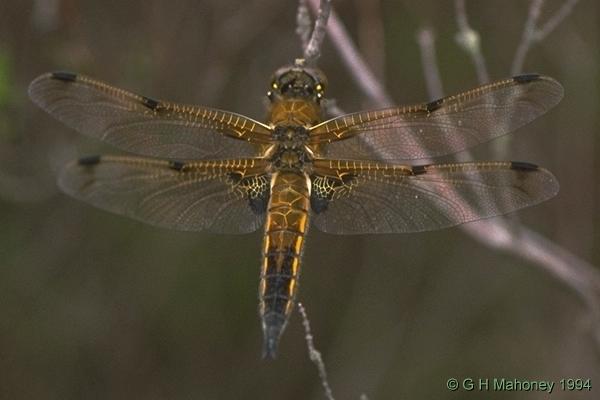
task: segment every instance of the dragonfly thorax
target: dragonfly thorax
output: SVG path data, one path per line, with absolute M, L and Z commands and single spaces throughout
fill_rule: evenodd
M 277 141 L 279 146 L 286 149 L 290 149 L 303 148 L 307 141 L 309 137 L 308 131 L 305 127 L 297 125 L 280 125 L 276 126 L 273 132 L 273 138 Z
M 298 172 L 305 169 L 306 165 L 312 161 L 312 157 L 304 147 L 288 149 L 281 147 L 276 147 L 273 152 L 271 157 L 269 159 L 274 170 L 279 171 L 291 171 Z
M 308 131 L 305 127 L 298 125 L 279 125 L 274 128 L 273 136 L 277 143 L 273 148 L 269 158 L 274 168 L 278 170 L 293 170 L 297 171 L 303 169 L 306 163 L 312 160 L 306 145 L 309 135 Z

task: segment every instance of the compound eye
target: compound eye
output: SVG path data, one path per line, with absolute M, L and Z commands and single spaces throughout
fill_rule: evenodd
M 284 84 L 281 88 L 281 92 L 284 93 L 288 92 L 291 88 L 292 87 L 291 83 L 288 83 Z

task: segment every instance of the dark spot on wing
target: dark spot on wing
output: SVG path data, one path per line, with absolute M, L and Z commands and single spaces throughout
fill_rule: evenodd
M 312 211 L 318 214 L 327 210 L 329 202 L 332 200 L 335 189 L 344 185 L 351 185 L 356 176 L 350 173 L 346 173 L 337 178 L 314 175 L 311 176 L 312 188 L 310 199 L 310 204 Z
M 101 156 L 97 155 L 93 155 L 95 156 L 88 156 L 78 159 L 78 165 L 85 166 L 92 166 L 98 164 L 101 160 Z
M 229 175 L 228 176 L 231 181 L 231 183 L 236 184 L 240 183 L 243 177 L 243 176 L 241 173 L 237 172 L 231 172 L 227 174 Z
M 329 199 L 322 197 L 319 196 L 315 194 L 311 194 L 310 201 L 311 208 L 316 214 L 320 214 L 328 209 Z
M 266 195 L 263 195 L 259 197 L 254 197 L 256 198 L 249 197 L 249 205 L 252 211 L 257 215 L 261 215 L 265 213 L 267 209 L 268 205 L 268 203 L 269 197 L 267 192 Z
M 256 215 L 261 215 L 265 213 L 267 209 L 270 196 L 270 191 L 269 178 L 265 175 L 245 177 L 241 172 L 228 172 L 228 183 L 232 185 L 238 185 L 247 191 L 246 192 L 249 206 Z
M 444 99 L 440 99 L 433 101 L 426 104 L 426 110 L 429 112 L 433 112 L 437 110 L 441 107 L 444 102 Z
M 412 166 L 411 170 L 413 175 L 419 175 L 423 174 L 427 172 L 427 167 L 430 165 L 418 165 L 416 166 Z
M 54 72 L 51 74 L 51 78 L 54 79 L 67 82 L 73 82 L 76 80 L 77 76 L 76 74 L 70 72 L 62 71 L 57 71 L 59 72 Z
M 250 209 L 257 215 L 261 215 L 265 213 L 267 209 L 270 196 L 270 180 L 264 175 L 242 179 L 241 184 L 246 188 Z
M 536 171 L 540 168 L 536 165 L 531 163 L 515 161 L 511 161 L 510 168 L 511 169 L 519 171 Z
M 159 101 L 146 97 L 142 96 L 142 104 L 148 108 L 152 110 L 156 110 L 157 109 L 159 105 Z
M 185 166 L 185 164 L 184 162 L 176 161 L 170 161 L 169 164 L 169 168 L 171 169 L 179 172 L 182 171 Z
M 348 186 L 353 184 L 355 182 L 356 178 L 356 174 L 350 173 L 345 173 L 340 176 L 341 177 L 341 181 L 344 185 Z M 335 185 L 338 186 L 340 185 Z
M 528 83 L 539 79 L 541 75 L 532 73 L 533 74 L 525 74 L 512 77 L 514 81 L 518 83 Z

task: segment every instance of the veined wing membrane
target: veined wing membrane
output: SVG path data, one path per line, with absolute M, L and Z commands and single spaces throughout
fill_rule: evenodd
M 63 170 L 59 179 L 59 185 L 67 194 L 100 208 L 133 218 L 156 226 L 187 231 L 201 231 L 217 233 L 248 233 L 256 230 L 264 223 L 266 204 L 269 194 L 269 180 L 263 173 L 265 165 L 261 159 L 252 159 L 189 162 L 167 161 L 145 158 L 116 156 L 95 156 L 81 159 L 70 164 Z
M 531 74 L 523 75 L 482 86 L 460 94 L 443 98 L 433 102 L 374 111 L 354 113 L 335 118 L 312 127 L 310 132 L 312 144 L 330 143 L 324 148 L 324 156 L 329 158 L 388 160 L 409 160 L 430 158 L 461 151 L 510 132 L 530 122 L 557 104 L 563 96 L 563 87 L 552 78 Z
M 517 162 L 490 162 L 411 166 L 352 161 L 316 160 L 314 170 L 311 202 L 313 210 L 312 222 L 320 231 L 336 234 L 402 233 L 434 230 L 507 213 L 539 203 L 556 195 L 559 188 L 558 182 L 550 172 L 532 164 Z
M 247 142 L 267 143 L 271 135 L 269 127 L 259 122 L 238 114 L 202 107 L 183 105 L 155 100 L 131 93 L 85 76 L 64 72 L 56 72 L 42 75 L 33 81 L 29 88 L 29 95 L 35 103 L 54 117 L 83 134 L 105 141 L 125 151 L 155 157 L 200 160 L 222 158 L 241 158 L 256 156 L 256 147 Z

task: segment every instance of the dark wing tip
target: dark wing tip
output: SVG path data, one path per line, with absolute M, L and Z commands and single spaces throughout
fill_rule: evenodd
M 65 71 L 56 71 L 58 72 L 54 72 L 50 73 L 49 77 L 52 79 L 58 80 L 66 82 L 72 82 L 76 81 L 77 77 L 77 74 L 71 72 Z
M 81 166 L 90 166 L 97 165 L 101 160 L 101 156 L 99 155 L 92 155 L 94 156 L 90 156 L 82 157 L 77 160 L 77 164 Z
M 45 97 L 46 92 L 49 81 L 58 81 L 68 83 L 74 82 L 78 79 L 78 75 L 74 73 L 65 71 L 57 71 L 43 74 L 34 79 L 30 84 L 28 90 L 28 95 L 33 102 L 45 110 L 47 105 L 47 100 Z
M 541 79 L 541 75 L 536 73 L 528 73 L 530 74 L 526 74 L 518 75 L 513 77 L 513 80 L 518 83 L 527 83 Z
M 540 99 L 535 102 L 544 109 L 542 113 L 556 106 L 564 96 L 564 88 L 560 83 L 551 77 L 538 74 L 523 74 L 512 78 L 516 85 L 523 85 L 524 91 L 530 91 L 532 99 Z
M 510 164 L 510 169 L 514 170 L 527 172 L 528 171 L 538 171 L 540 167 L 536 165 L 531 163 L 525 162 L 515 161 L 511 161 Z
M 554 175 L 549 171 L 535 164 L 517 161 L 510 161 L 510 169 L 514 171 L 524 179 L 531 177 L 531 184 L 534 185 L 533 182 L 537 182 L 538 186 L 537 188 L 539 196 L 538 197 L 538 201 L 531 204 L 536 204 L 549 199 L 557 195 L 560 189 L 560 184 Z

